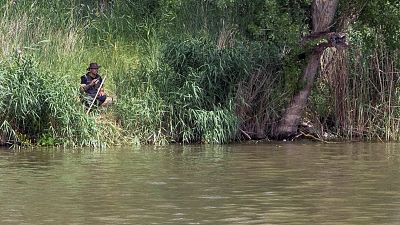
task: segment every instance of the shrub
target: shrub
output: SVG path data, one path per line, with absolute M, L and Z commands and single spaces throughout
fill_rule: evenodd
M 161 47 L 161 52 L 157 67 L 149 66 L 144 63 L 133 72 L 116 78 L 115 82 L 119 90 L 117 108 L 117 112 L 123 126 L 128 129 L 136 136 L 140 134 L 145 134 L 141 142 L 157 142 L 153 137 L 157 137 L 161 140 L 185 142 L 225 143 L 236 138 L 240 118 L 236 116 L 234 104 L 239 83 L 248 79 L 250 73 L 256 68 L 264 64 L 273 62 L 273 57 L 267 57 L 263 46 L 256 43 L 245 43 L 237 42 L 234 46 L 220 49 L 211 40 L 204 38 L 194 38 L 185 40 L 172 40 Z

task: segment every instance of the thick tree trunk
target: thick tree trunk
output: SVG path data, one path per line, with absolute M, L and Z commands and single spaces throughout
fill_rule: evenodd
M 292 101 L 290 105 L 287 109 L 279 125 L 278 130 L 276 137 L 280 139 L 289 138 L 293 136 L 297 133 L 298 126 L 300 122 L 303 111 L 307 104 L 308 98 L 310 94 L 313 85 L 314 79 L 320 64 L 321 53 L 316 51 L 310 57 L 304 73 L 303 79 L 304 85 L 303 89 L 299 91 Z
M 293 98 L 282 119 L 279 124 L 274 136 L 281 139 L 292 137 L 297 134 L 298 126 L 302 117 L 304 108 L 307 106 L 307 101 L 314 83 L 314 79 L 319 67 L 322 53 L 326 48 L 336 46 L 336 41 L 342 42 L 342 37 L 340 37 L 334 33 L 329 33 L 329 29 L 333 21 L 335 15 L 339 0 L 314 0 L 312 7 L 312 12 L 313 28 L 309 39 L 326 38 L 327 43 L 323 43 L 315 47 L 310 57 L 309 55 L 307 66 L 305 68 L 301 82 L 303 82 L 303 89 L 298 92 Z

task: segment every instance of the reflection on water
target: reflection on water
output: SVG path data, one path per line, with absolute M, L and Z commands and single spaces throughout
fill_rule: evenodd
M 30 150 L 22 151 L 0 150 L 0 224 L 400 224 L 400 192 L 400 144 L 320 144 L 310 143 L 306 144 L 281 143 L 275 144 L 211 146 L 192 146 L 142 147 L 134 149 L 119 148 L 99 151 L 89 150 Z

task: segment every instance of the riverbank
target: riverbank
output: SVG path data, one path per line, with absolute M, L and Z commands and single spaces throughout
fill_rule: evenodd
M 170 143 L 202 143 L 223 144 L 251 140 L 261 140 L 273 137 L 292 99 L 304 86 L 301 79 L 313 43 L 303 44 L 305 37 L 312 38 L 310 1 L 288 6 L 284 1 L 264 0 L 240 1 L 161 1 L 155 0 L 129 1 L 70 1 L 49 0 L 51 2 L 6 1 L 1 3 L 0 42 L 0 135 L 5 142 L 27 145 L 99 147 L 124 143 L 162 145 Z M 359 140 L 400 141 L 400 109 L 399 60 L 398 37 L 398 10 L 389 1 L 383 10 L 370 0 L 358 18 L 343 31 L 349 44 L 348 48 L 327 48 L 320 58 L 315 81 L 310 87 L 311 95 L 303 106 L 302 122 L 312 125 L 304 135 L 323 140 L 332 136 L 345 140 Z M 105 86 L 106 92 L 116 96 L 119 101 L 110 109 L 112 119 L 100 122 L 95 115 L 87 115 L 79 101 L 79 77 L 86 72 L 87 65 L 93 61 L 101 64 L 100 74 L 108 77 Z M 347 3 L 338 8 L 338 25 L 354 5 Z M 378 15 L 391 15 L 392 21 Z M 294 137 L 283 137 L 288 140 Z

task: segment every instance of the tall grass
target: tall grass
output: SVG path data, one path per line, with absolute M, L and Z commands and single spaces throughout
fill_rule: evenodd
M 238 128 L 243 121 L 237 114 L 238 84 L 244 82 L 255 69 L 269 60 L 261 44 L 236 41 L 234 36 L 238 31 L 236 26 L 231 26 L 233 13 L 226 16 L 223 12 L 235 10 L 231 6 L 214 4 L 210 2 L 196 2 L 177 4 L 165 1 L 161 7 L 155 0 L 141 1 L 116 2 L 112 5 L 102 6 L 82 1 L 71 1 L 61 4 L 57 0 L 51 8 L 38 1 L 30 2 L 26 1 L 4 8 L 1 29 L 6 30 L 17 27 L 19 32 L 4 33 L 0 40 L 14 40 L 14 42 L 4 41 L 3 59 L 16 52 L 20 55 L 34 58 L 37 63 L 36 71 L 42 76 L 54 77 L 61 76 L 68 81 L 60 85 L 60 93 L 69 84 L 71 92 L 70 99 L 76 94 L 72 87 L 78 84 L 80 75 L 84 73 L 89 62 L 95 61 L 103 65 L 101 72 L 109 78 L 105 89 L 118 97 L 117 112 L 120 124 L 126 129 L 125 135 L 130 136 L 143 143 L 196 142 L 225 143 L 238 138 Z M 86 125 L 80 128 L 84 131 L 95 132 L 90 130 L 93 124 L 92 120 L 70 113 L 65 119 L 54 124 L 47 130 L 34 126 L 47 137 L 57 138 L 65 134 L 74 137 L 72 143 L 84 142 L 86 133 L 80 133 L 70 127 L 70 121 L 81 120 Z M 66 111 L 71 110 L 77 105 L 68 104 L 69 109 L 65 109 L 55 101 L 52 104 Z M 167 41 L 166 37 L 175 31 L 178 39 Z M 48 99 L 63 99 L 57 94 L 53 93 Z M 274 49 L 273 56 L 277 56 L 279 51 Z M 178 26 L 185 21 L 185 27 Z M 56 83 L 64 81 L 55 78 Z M 25 131 L 16 129 L 20 134 Z M 82 143 L 94 146 L 94 143 Z M 241 93 L 247 92 L 243 88 Z M 17 20 L 18 16 L 24 19 Z
M 264 139 L 274 133 L 279 121 L 281 112 L 287 103 L 290 92 L 285 90 L 284 78 L 282 79 L 280 67 L 276 64 L 274 65 L 266 65 L 251 73 L 248 78 L 240 82 L 237 91 L 235 102 L 236 108 L 235 110 L 236 114 L 241 120 L 239 131 L 242 139 L 257 139 Z
M 56 145 L 73 146 L 87 146 L 100 147 L 108 143 L 103 134 L 110 128 L 102 125 L 96 122 L 94 117 L 87 116 L 83 107 L 79 102 L 77 89 L 73 87 L 65 79 L 54 79 L 53 74 L 39 73 L 31 60 L 17 57 L 1 63 L 0 70 L 0 105 L 2 106 L 0 110 L 0 120 L 2 125 L 1 134 L 13 143 Z
M 0 3 L 0 107 L 0 123 L 1 139 L 46 144 L 79 145 L 100 146 L 118 143 L 123 135 L 138 143 L 164 144 L 169 142 L 224 143 L 240 139 L 257 139 L 267 137 L 273 130 L 290 96 L 298 86 L 298 77 L 301 72 L 300 66 L 303 62 L 295 57 L 300 51 L 298 43 L 300 33 L 307 28 L 304 7 L 301 3 L 294 3 L 293 7 L 288 7 L 281 1 L 164 1 L 152 0 L 118 1 L 51 0 L 46 2 L 21 0 L 17 1 L 4 1 Z M 389 140 L 399 140 L 399 120 L 398 53 L 382 44 L 379 37 L 369 46 L 363 38 L 347 51 L 326 53 L 331 63 L 324 64 L 321 77 L 311 99 L 310 109 L 322 130 L 330 131 L 349 139 L 357 138 Z M 99 120 L 97 114 L 85 115 L 78 100 L 79 77 L 84 74 L 89 62 L 101 63 L 100 75 L 107 78 L 105 89 L 108 93 L 118 98 L 115 107 L 108 109 L 108 114 Z
M 89 62 L 97 62 L 103 65 L 103 76 L 112 77 L 114 73 L 119 73 L 136 64 L 136 49 L 134 45 L 116 40 L 106 43 L 92 42 L 88 32 L 90 27 L 94 26 L 94 16 L 84 11 L 82 7 L 91 7 L 84 5 L 80 5 L 75 1 L 64 2 L 52 0 L 50 5 L 41 1 L 11 1 L 1 2 L 0 43 L 1 49 L 0 56 L 1 70 L 0 81 L 2 107 L 0 113 L 2 142 L 9 140 L 14 143 L 23 142 L 27 144 L 61 145 L 76 146 L 92 146 L 97 147 L 121 141 L 121 131 L 115 123 L 100 121 L 91 116 L 85 115 L 78 97 L 79 77 L 86 72 L 86 68 Z M 107 82 L 106 89 L 112 95 L 114 88 L 112 82 Z
M 130 73 L 117 77 L 115 82 L 119 89 L 119 100 L 117 104 L 117 111 L 124 127 L 135 135 L 145 135 L 139 138 L 144 142 L 156 143 L 165 141 L 174 142 L 180 142 L 225 143 L 237 139 L 241 119 L 236 112 L 236 100 L 242 98 L 237 91 L 240 83 L 247 80 L 254 68 L 267 64 L 266 61 L 272 64 L 276 63 L 273 56 L 266 57 L 267 50 L 260 44 L 236 42 L 233 47 L 221 48 L 212 40 L 205 38 L 171 40 L 164 45 L 160 45 L 159 53 L 150 47 L 149 53 L 155 55 L 152 60 L 143 62 L 139 68 Z M 241 94 L 248 91 L 242 89 Z M 265 78 L 270 82 L 271 77 Z
M 352 36 L 353 46 L 346 50 L 326 52 L 323 64 L 322 76 L 312 98 L 312 106 L 320 123 L 320 134 L 327 132 L 333 133 L 340 137 L 350 140 L 365 140 L 400 141 L 399 86 L 400 71 L 399 66 L 398 49 L 391 49 L 383 43 L 384 37 L 377 35 L 371 39 L 366 39 L 362 36 Z M 364 47 L 369 45 L 369 49 Z
M 348 123 L 346 131 L 346 136 L 350 138 L 361 136 L 371 140 L 400 141 L 400 135 L 399 110 L 400 102 L 398 99 L 399 90 L 398 78 L 399 80 L 398 52 L 391 50 L 383 43 L 376 40 L 376 46 L 370 51 L 357 49 L 350 54 L 359 60 L 351 62 L 349 68 L 350 71 L 348 97 L 352 100 L 347 103 L 349 108 L 355 109 L 347 117 Z

